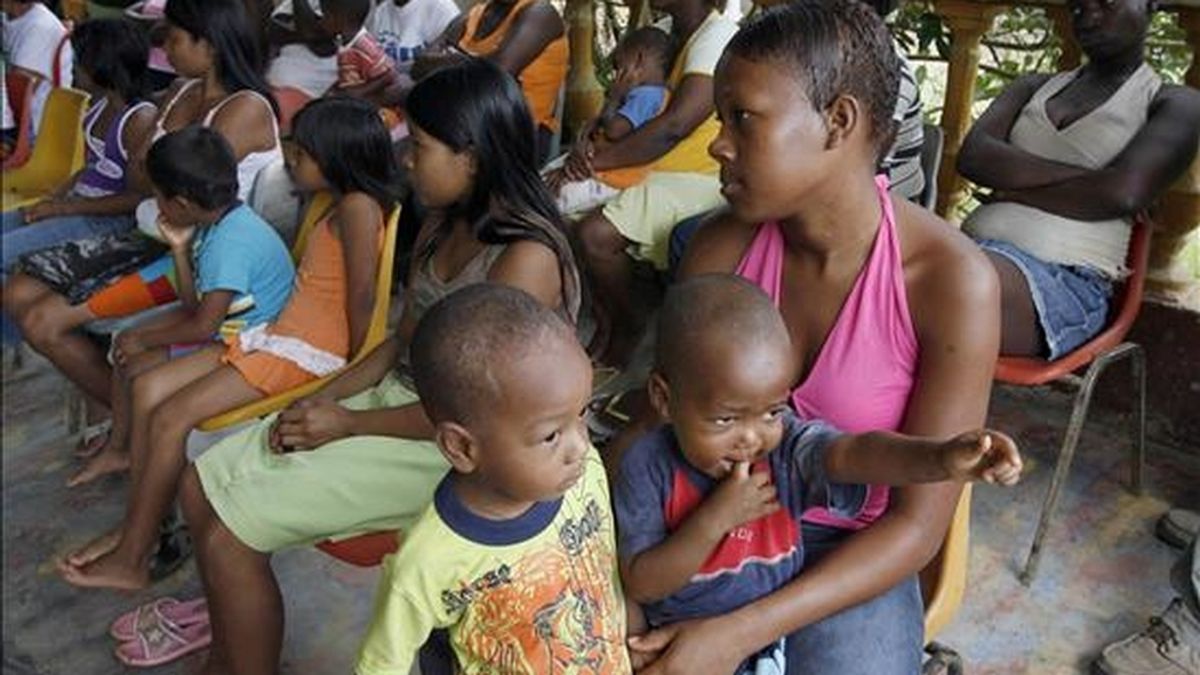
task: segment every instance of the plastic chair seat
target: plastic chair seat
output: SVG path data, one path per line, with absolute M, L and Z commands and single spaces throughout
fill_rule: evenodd
M 380 564 L 385 556 L 392 554 L 398 549 L 401 535 L 398 531 L 376 531 L 340 540 L 326 540 L 315 545 L 317 549 L 346 563 L 360 567 L 373 567 Z

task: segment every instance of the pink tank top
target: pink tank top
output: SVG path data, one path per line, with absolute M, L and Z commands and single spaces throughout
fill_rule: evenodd
M 901 255 L 886 177 L 878 176 L 875 181 L 882 208 L 882 218 L 871 253 L 845 301 L 805 381 L 792 390 L 792 405 L 802 417 L 824 419 L 843 431 L 857 433 L 875 430 L 898 431 L 913 387 L 919 349 L 907 302 Z M 738 266 L 737 274 L 759 285 L 779 305 L 781 295 L 784 252 L 784 238 L 777 222 L 762 223 Z M 854 521 L 836 517 L 823 508 L 811 509 L 804 514 L 805 521 L 845 529 L 860 530 L 876 520 L 888 507 L 888 486 L 871 486 L 863 512 Z

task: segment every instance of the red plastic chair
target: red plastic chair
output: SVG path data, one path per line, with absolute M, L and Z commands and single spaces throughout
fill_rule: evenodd
M 300 89 L 289 87 L 278 87 L 271 90 L 278 105 L 279 111 L 280 131 L 284 134 L 290 133 L 292 119 L 297 112 L 313 99 L 310 95 Z
M 1132 272 L 1116 293 L 1115 314 L 1105 330 L 1072 352 L 1054 361 L 1022 357 L 1000 357 L 995 372 L 995 380 L 1006 384 L 1032 386 L 1061 382 L 1077 388 L 1073 409 L 1050 487 L 1043 504 L 1033 542 L 1019 579 L 1028 586 L 1035 575 L 1049 521 L 1068 473 L 1088 411 L 1095 382 L 1108 366 L 1127 357 L 1131 360 L 1136 397 L 1132 441 L 1131 483 L 1134 492 L 1140 494 L 1145 453 L 1145 356 L 1141 345 L 1124 340 L 1140 310 L 1148 262 L 1148 255 L 1152 224 L 1148 218 L 1139 215 L 1134 224 L 1126 264 Z M 1087 366 L 1087 372 L 1081 377 L 1073 372 Z
M 16 143 L 7 156 L 3 159 L 2 168 L 5 171 L 22 166 L 30 157 L 32 150 L 32 104 L 36 86 L 36 79 L 25 72 L 10 70 L 5 73 L 6 95 L 11 107 L 17 126 L 17 138 Z
M 316 544 L 316 548 L 333 557 L 353 565 L 361 567 L 371 567 L 379 565 L 385 556 L 395 552 L 399 545 L 400 535 L 399 531 L 377 531 L 338 541 L 328 540 Z

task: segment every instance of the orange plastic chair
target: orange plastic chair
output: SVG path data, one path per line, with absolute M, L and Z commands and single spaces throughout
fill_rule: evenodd
M 47 99 L 38 136 L 27 161 L 21 167 L 3 172 L 3 211 L 9 211 L 38 201 L 82 168 L 84 161 L 84 141 L 82 123 L 90 96 L 84 92 L 69 88 L 56 88 L 51 91 Z
M 292 120 L 296 113 L 313 99 L 309 94 L 299 89 L 291 87 L 278 87 L 271 90 L 279 108 L 279 116 L 280 130 L 282 134 L 290 133 Z
M 1145 454 L 1146 388 L 1144 351 L 1138 343 L 1123 341 L 1140 311 L 1147 268 L 1152 223 L 1146 216 L 1139 216 L 1134 223 L 1126 264 L 1132 272 L 1117 293 L 1113 305 L 1115 313 L 1108 327 L 1095 337 L 1072 352 L 1054 361 L 1022 357 L 999 357 L 994 378 L 1000 382 L 1013 385 L 1034 386 L 1055 382 L 1065 383 L 1077 389 L 1072 412 L 1050 487 L 1040 513 L 1037 529 L 1020 580 L 1028 586 L 1035 576 L 1046 531 L 1070 467 L 1089 408 L 1094 385 L 1105 369 L 1114 362 L 1127 358 L 1131 360 L 1136 397 L 1132 432 L 1131 483 L 1134 492 L 1140 495 Z M 1081 377 L 1073 372 L 1087 366 L 1087 372 Z
M 919 574 L 925 607 L 924 620 L 925 651 L 931 657 L 925 664 L 923 672 L 941 672 L 962 673 L 962 659 L 959 654 L 945 645 L 935 641 L 936 636 L 948 625 L 961 607 L 966 585 L 968 563 L 971 490 L 971 484 L 966 484 L 963 489 L 952 520 L 939 553 Z
M 5 172 L 18 168 L 28 161 L 31 152 L 32 122 L 32 108 L 37 78 L 25 72 L 9 70 L 5 74 L 6 97 L 10 103 L 17 126 L 17 139 L 15 145 L 3 161 L 2 168 Z

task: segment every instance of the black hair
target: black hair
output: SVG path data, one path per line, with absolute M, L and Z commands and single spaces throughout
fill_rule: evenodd
M 471 152 L 477 166 L 472 194 L 458 208 L 458 213 L 472 223 L 477 240 L 489 244 L 504 244 L 527 239 L 549 246 L 559 261 L 565 310 L 575 319 L 581 303 L 580 277 L 563 218 L 539 173 L 534 123 L 522 91 L 512 76 L 485 59 L 466 58 L 427 75 L 411 90 L 405 103 L 408 120 L 456 152 Z M 417 251 L 413 261 L 428 259 L 446 233 L 444 226 Z
M 409 356 L 416 391 L 430 419 L 435 422 L 450 420 L 468 424 L 486 411 L 495 398 L 503 395 L 493 369 L 496 364 L 514 362 L 534 350 L 545 349 L 547 339 L 558 339 L 575 342 L 574 332 L 559 315 L 522 290 L 496 283 L 478 283 L 452 292 L 429 308 L 418 323 L 410 345 Z
M 664 71 L 670 71 L 674 58 L 676 45 L 672 37 L 666 32 L 654 26 L 644 26 L 631 31 L 624 36 L 618 45 L 616 51 L 625 51 L 634 52 L 641 49 L 654 58 L 663 67 Z
M 362 192 L 374 198 L 385 213 L 389 213 L 399 199 L 399 170 L 390 135 L 375 106 L 363 100 L 343 96 L 315 99 L 306 105 L 294 116 L 292 123 L 292 140 L 314 160 L 326 180 L 338 193 Z
M 743 278 L 732 274 L 704 274 L 678 283 L 668 289 L 658 316 L 655 349 L 655 369 L 673 385 L 678 385 L 686 373 L 695 372 L 708 375 L 702 359 L 712 353 L 707 347 L 714 344 L 735 345 L 740 350 L 750 349 L 759 344 L 791 344 L 788 329 L 775 305 L 762 289 Z
M 238 190 L 237 161 L 231 146 L 219 132 L 199 125 L 192 125 L 164 135 L 150 146 L 146 159 L 146 171 L 153 185 L 167 198 L 182 197 L 207 210 L 215 210 L 227 207 L 236 202 Z
M 862 0 L 869 6 L 881 17 L 886 17 L 898 8 L 900 4 L 900 0 Z
M 128 102 L 138 101 L 145 97 L 148 67 L 149 41 L 143 30 L 126 19 L 98 19 L 84 22 L 74 29 L 71 38 L 76 63 L 86 71 L 93 82 L 100 88 L 116 92 Z
M 193 37 L 207 42 L 213 47 L 218 78 L 229 94 L 244 90 L 252 90 L 265 97 L 277 115 L 278 107 L 264 75 L 265 62 L 262 46 L 242 0 L 168 0 L 165 10 L 166 20 L 185 31 Z
M 322 15 L 329 16 L 335 14 L 345 19 L 347 23 L 351 23 L 361 27 L 365 22 L 370 13 L 373 4 L 373 0 L 320 0 Z
M 815 109 L 821 113 L 840 95 L 852 96 L 862 104 L 871 125 L 871 138 L 877 150 L 877 159 L 883 159 L 890 147 L 895 134 L 894 111 L 899 89 L 901 65 L 888 31 L 879 15 L 868 6 L 857 0 L 796 0 L 788 4 L 770 9 L 756 16 L 740 29 L 727 46 L 726 54 L 752 61 L 776 61 L 792 69 L 799 77 Z

